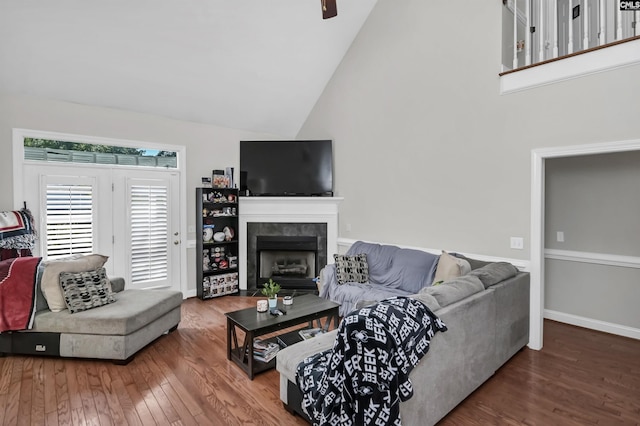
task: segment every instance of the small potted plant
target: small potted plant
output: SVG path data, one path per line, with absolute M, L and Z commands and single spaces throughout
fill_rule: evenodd
M 270 278 L 268 282 L 264 283 L 262 288 L 261 293 L 267 297 L 268 297 L 270 310 L 277 306 L 277 293 L 281 290 L 281 286 Z

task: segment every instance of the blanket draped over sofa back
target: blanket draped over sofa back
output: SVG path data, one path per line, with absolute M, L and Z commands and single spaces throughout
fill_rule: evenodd
M 429 349 L 431 339 L 437 331 L 446 331 L 446 325 L 421 302 L 412 298 L 398 297 L 384 300 L 374 305 L 362 308 L 347 315 L 340 324 L 333 348 L 307 358 L 297 368 L 297 382 L 303 394 L 302 407 L 315 424 L 342 425 L 354 425 L 401 424 L 399 407 L 400 401 L 406 401 L 414 394 L 409 374 Z
M 409 249 L 389 245 L 385 245 L 356 241 L 347 252 L 348 256 L 363 253 L 367 256 L 370 284 L 382 284 L 388 288 L 399 288 L 410 293 L 417 293 L 421 288 L 431 285 L 435 274 L 439 256 L 419 250 Z
M 41 257 L 21 257 L 17 258 L 0 261 L 0 332 L 24 330 L 32 328 L 35 312 L 36 288 L 38 267 L 41 261 Z

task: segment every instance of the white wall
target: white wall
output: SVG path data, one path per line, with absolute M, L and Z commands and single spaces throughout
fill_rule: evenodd
M 0 159 L 0 210 L 10 210 L 21 207 L 13 205 L 13 179 L 18 177 L 13 177 L 12 154 L 12 128 L 18 128 L 133 140 L 187 146 L 186 172 L 187 192 L 187 226 L 195 226 L 195 187 L 201 186 L 201 176 L 210 176 L 212 169 L 233 166 L 238 170 L 239 162 L 239 140 L 244 139 L 264 139 L 270 136 L 214 126 L 168 119 L 162 117 L 105 108 L 94 107 L 22 96 L 0 94 L 0 149 L 3 154 Z M 187 268 L 188 278 L 188 289 L 195 290 L 195 257 L 194 250 L 188 250 Z M 196 235 L 190 234 L 186 239 L 194 239 Z
M 415 0 L 402 1 L 380 0 L 301 130 L 299 137 L 328 137 L 334 140 L 336 195 L 344 197 L 340 212 L 341 237 L 391 242 L 421 247 L 455 249 L 466 252 L 521 259 L 529 259 L 531 150 L 537 148 L 636 139 L 640 136 L 638 96 L 640 89 L 640 66 L 627 67 L 503 96 L 499 94 L 502 3 L 465 0 L 456 3 Z M 513 250 L 508 247 L 510 236 L 524 236 L 525 250 Z

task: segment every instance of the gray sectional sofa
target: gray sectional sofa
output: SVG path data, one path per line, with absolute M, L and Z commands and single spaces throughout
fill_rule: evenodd
M 0 354 L 48 355 L 65 357 L 106 359 L 121 363 L 129 362 L 138 351 L 162 335 L 177 328 L 181 318 L 182 293 L 178 291 L 162 290 L 125 290 L 125 281 L 121 278 L 110 279 L 115 302 L 91 309 L 71 314 L 67 309 L 56 312 L 50 310 L 39 286 L 36 289 L 36 311 L 33 328 L 28 330 L 0 334 Z
M 413 370 L 410 375 L 414 391 L 413 398 L 401 403 L 400 412 L 403 425 L 434 425 L 490 377 L 518 351 L 529 342 L 529 274 L 518 270 L 508 263 L 492 263 L 486 264 L 468 259 L 470 266 L 475 269 L 466 274 L 446 280 L 437 286 L 427 285 L 410 296 L 421 300 L 446 324 L 448 331 L 436 334 L 432 339 L 430 350 Z M 307 417 L 300 408 L 301 394 L 296 383 L 296 370 L 299 363 L 305 358 L 322 351 L 331 349 L 336 336 L 337 329 L 321 336 L 292 345 L 280 351 L 277 356 L 277 369 L 280 374 L 280 397 L 288 411 Z M 365 294 L 360 296 L 358 307 L 368 304 Z

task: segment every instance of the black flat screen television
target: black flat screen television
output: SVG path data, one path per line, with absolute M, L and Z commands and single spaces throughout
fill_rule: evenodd
M 294 141 L 240 141 L 240 195 L 263 196 L 333 196 L 332 140 L 296 140 Z

